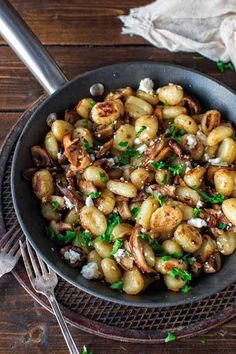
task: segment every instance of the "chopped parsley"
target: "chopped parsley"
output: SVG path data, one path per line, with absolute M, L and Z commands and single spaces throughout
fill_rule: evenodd
M 124 284 L 124 280 L 120 279 L 122 280 L 119 280 L 114 283 L 110 286 L 111 289 L 118 290 L 122 290 Z
M 182 164 L 178 164 L 180 165 L 172 166 L 168 167 L 169 171 L 175 176 L 179 175 L 184 169 L 184 165 Z
M 174 252 L 171 256 L 174 258 L 181 258 L 182 257 L 180 253 L 176 252 Z
M 95 105 L 97 103 L 93 100 L 91 100 L 90 102 L 90 106 L 92 109 Z
M 183 293 L 187 293 L 191 291 L 192 289 L 192 287 L 188 285 L 186 285 L 182 287 L 181 290 Z
M 166 173 L 165 173 L 163 178 L 161 182 L 162 184 L 166 185 L 167 183 L 167 177 L 168 177 Z
M 166 99 L 163 103 L 159 104 L 159 107 L 163 108 L 167 108 L 169 106 L 167 101 Z
M 187 131 L 183 129 L 178 130 L 175 124 L 176 123 L 172 123 L 166 131 L 166 135 L 177 141 L 179 143 L 181 143 L 182 139 L 181 139 L 183 135 L 187 134 Z
M 203 211 L 203 209 L 199 208 L 194 208 L 193 211 L 193 216 L 194 218 L 198 218 L 199 216 Z
M 192 187 L 195 191 L 199 192 L 198 193 L 202 198 L 204 202 L 211 204 L 222 204 L 224 200 L 224 196 L 218 193 L 216 193 L 213 195 L 209 195 L 205 192 L 198 188 L 197 186 L 193 185 Z
M 49 226 L 46 228 L 47 234 L 47 235 L 49 238 L 50 239 L 59 243 L 59 244 L 66 245 L 72 243 L 72 242 L 76 237 L 76 232 L 71 230 L 66 230 L 64 234 L 60 233 L 56 234 L 54 230 Z
M 125 141 L 123 141 L 117 144 L 121 147 L 127 147 L 129 143 L 130 142 Z
M 56 210 L 59 208 L 59 202 L 56 200 L 55 199 L 52 203 L 53 209 Z
M 190 281 L 192 279 L 192 275 L 188 271 L 176 268 L 173 268 L 168 274 L 173 277 L 179 276 L 177 277 L 179 277 L 184 281 Z
M 155 168 L 156 170 L 160 170 L 166 168 L 167 166 L 166 162 L 162 161 L 157 161 L 159 162 L 155 162 L 151 163 L 151 166 Z
M 152 248 L 154 252 L 157 256 L 165 256 L 166 254 L 163 248 L 156 239 L 153 239 L 150 235 L 141 233 L 140 232 L 139 236 L 142 240 L 147 241 Z
M 218 229 L 224 230 L 227 229 L 227 224 L 223 223 L 221 223 L 218 225 Z
M 84 139 L 84 148 L 87 153 L 90 153 L 91 152 L 91 148 L 89 144 L 88 140 Z
M 92 199 L 96 199 L 100 197 L 101 196 L 101 192 L 91 192 L 89 195 Z
M 176 336 L 171 332 L 168 332 L 166 337 L 165 340 L 166 343 L 171 342 L 176 340 Z
M 139 213 L 140 209 L 141 208 L 135 207 L 131 209 L 131 211 L 132 219 L 136 219 Z
M 168 255 L 165 255 L 161 257 L 163 261 L 169 261 L 172 257 Z
M 104 172 L 100 172 L 99 174 L 102 182 L 104 185 L 107 181 L 107 178 Z
M 89 351 L 87 347 L 84 345 L 82 349 L 81 354 L 93 354 L 93 352 Z
M 175 176 L 179 175 L 184 169 L 184 165 L 182 164 L 181 164 L 174 166 L 168 166 L 167 162 L 163 161 L 155 162 L 155 160 L 152 164 L 151 162 L 151 166 L 157 170 L 165 169 L 166 168 Z M 166 182 L 167 180 L 167 175 L 166 177 Z M 165 184 L 167 183 L 162 183 Z
M 220 60 L 216 63 L 218 71 L 222 73 L 226 71 L 227 70 L 231 71 L 235 71 L 234 64 L 233 66 L 232 62 L 230 62 L 226 63 L 221 60 Z
M 163 206 L 166 202 L 166 198 L 159 193 L 156 194 L 155 192 L 153 195 L 155 199 L 159 202 L 160 206 Z
M 182 258 L 183 261 L 188 264 L 191 265 L 194 263 L 193 259 L 190 258 L 192 258 L 192 254 L 188 253 L 186 253 Z
M 91 243 L 92 238 L 92 234 L 90 232 L 86 231 L 81 231 L 83 232 L 78 233 L 73 243 L 74 243 L 75 246 L 80 247 L 80 246 L 84 247 L 88 250 L 90 250 L 92 246 Z
M 139 137 L 143 131 L 147 129 L 147 127 L 146 126 L 142 126 L 136 133 L 136 137 Z
M 141 154 L 137 148 L 132 148 L 129 146 L 128 146 L 124 153 L 119 157 L 119 164 L 122 166 L 130 164 L 132 156 L 133 157 L 141 157 Z
M 105 233 L 97 237 L 96 240 L 97 241 L 101 239 L 105 242 L 110 243 L 112 241 L 112 237 L 111 233 L 115 226 L 121 223 L 122 219 L 119 215 L 115 213 L 110 213 L 108 217 L 108 224 L 107 229 Z
M 123 244 L 123 241 L 119 239 L 118 239 L 114 242 L 112 250 L 110 254 L 110 258 L 113 258 L 114 254 L 121 248 L 122 248 Z

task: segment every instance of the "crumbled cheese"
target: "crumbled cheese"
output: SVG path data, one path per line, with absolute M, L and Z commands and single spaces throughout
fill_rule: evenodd
M 228 166 L 228 163 L 223 161 L 218 157 L 219 158 L 211 159 L 208 160 L 210 164 L 214 165 L 215 166 Z
M 147 148 L 147 145 L 144 144 L 140 146 L 136 149 L 141 153 L 142 153 L 146 152 Z
M 204 161 L 208 161 L 210 158 L 208 154 L 206 152 L 203 157 L 204 159 Z
M 101 136 L 101 134 L 98 133 L 97 136 L 99 139 Z
M 196 208 L 201 208 L 203 205 L 203 203 L 200 199 L 196 204 Z
M 94 206 L 94 203 L 92 198 L 89 194 L 89 196 L 87 196 L 85 201 L 85 205 L 89 207 Z
M 201 141 L 203 145 L 207 145 L 207 139 L 206 135 L 202 132 L 201 131 L 197 131 L 197 136 L 200 141 L 200 143 Z
M 147 93 L 153 93 L 154 82 L 149 78 L 144 78 L 144 79 L 140 81 L 139 88 L 139 90 L 144 92 Z
M 115 165 L 115 161 L 114 158 L 107 158 L 106 160 L 109 167 L 113 167 Z
M 77 252 L 72 249 L 70 249 L 64 253 L 64 256 L 65 260 L 68 260 L 70 264 L 74 264 L 75 263 L 81 259 L 81 255 Z
M 118 156 L 114 156 L 114 162 L 117 163 L 119 162 L 119 160 Z
M 137 137 L 134 141 L 135 144 L 140 144 L 141 142 L 142 141 L 138 138 Z
M 124 180 L 124 177 L 120 177 L 120 181 L 123 182 L 124 182 L 125 178 Z
M 113 255 L 116 261 L 117 259 L 118 263 L 122 258 L 124 258 L 126 254 L 125 253 L 125 249 L 119 248 L 121 249 L 118 249 L 116 253 Z
M 143 233 L 147 232 L 147 229 L 143 228 L 141 228 L 141 232 Z
M 76 206 L 70 201 L 70 199 L 65 196 L 62 198 L 64 198 L 65 204 L 68 209 L 72 209 Z
M 201 228 L 205 226 L 207 226 L 207 225 L 206 221 L 200 218 L 191 218 L 187 223 L 192 226 L 196 227 L 197 228 Z
M 152 146 L 154 145 L 154 141 L 152 140 L 149 145 Z
M 97 263 L 93 262 L 92 262 L 83 266 L 81 270 L 81 273 L 83 277 L 90 280 L 91 279 L 98 279 L 100 276 L 100 272 L 98 271 L 98 267 Z
M 145 188 L 146 193 L 152 194 L 153 192 L 152 188 L 150 187 L 152 186 L 149 186 Z
M 57 155 L 57 159 L 60 159 L 62 157 L 62 153 L 58 152 Z
M 194 149 L 197 144 L 197 140 L 195 136 L 190 134 L 186 136 L 186 140 L 187 144 L 188 145 L 190 149 Z

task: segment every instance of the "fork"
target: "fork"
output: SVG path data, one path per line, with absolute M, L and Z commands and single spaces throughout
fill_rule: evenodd
M 17 225 L 19 224 L 15 224 L 5 234 L 0 240 L 0 278 L 5 274 L 13 270 L 21 255 L 19 244 L 18 239 L 19 241 L 19 235 L 21 232 L 21 228 Z
M 56 317 L 69 350 L 70 354 L 80 354 L 69 331 L 68 327 L 64 319 L 54 294 L 54 290 L 58 282 L 58 279 L 56 274 L 51 268 L 46 265 L 37 253 L 35 254 L 31 246 L 26 239 L 28 254 L 27 256 L 26 248 L 20 240 L 20 247 L 23 259 L 27 273 L 33 288 L 37 292 L 42 294 L 46 296 L 51 306 Z

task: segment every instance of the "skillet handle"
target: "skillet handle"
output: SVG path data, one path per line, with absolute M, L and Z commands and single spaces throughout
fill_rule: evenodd
M 0 0 L 0 34 L 14 51 L 31 72 L 44 89 L 48 92 L 49 95 L 53 93 L 67 82 L 67 79 L 48 52 L 26 24 L 17 12 L 7 0 Z

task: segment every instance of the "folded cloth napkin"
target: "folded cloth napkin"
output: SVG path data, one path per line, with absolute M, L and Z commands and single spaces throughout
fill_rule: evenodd
M 124 34 L 139 35 L 143 37 L 154 45 L 160 48 L 165 48 L 171 51 L 178 51 L 197 52 L 210 59 L 216 61 L 221 60 L 225 62 L 231 61 L 236 68 L 236 0 L 157 0 L 149 5 L 142 7 L 131 9 L 129 15 L 120 17 L 124 24 L 122 32 Z

